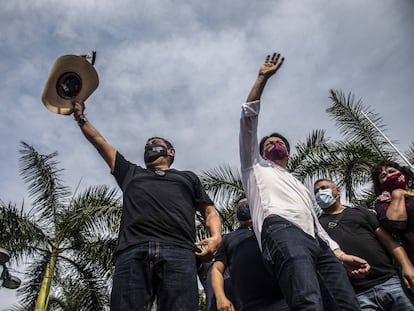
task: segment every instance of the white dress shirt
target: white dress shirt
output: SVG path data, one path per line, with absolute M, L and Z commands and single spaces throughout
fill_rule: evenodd
M 257 136 L 258 118 L 260 107 L 260 101 L 255 101 L 242 104 L 242 111 L 240 123 L 240 133 L 239 138 L 242 181 L 249 203 L 253 223 L 253 227 L 260 247 L 261 249 L 261 234 L 263 222 L 266 217 L 272 215 L 277 215 L 282 217 L 299 227 L 306 233 L 315 238 L 316 234 L 329 244 L 332 250 L 339 248 L 337 243 L 333 241 L 319 223 L 314 207 L 314 203 L 311 192 L 286 169 L 270 161 L 265 160 L 260 155 Z

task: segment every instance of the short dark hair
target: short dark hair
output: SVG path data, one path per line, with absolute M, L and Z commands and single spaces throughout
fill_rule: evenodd
M 319 178 L 321 179 L 317 179 L 314 183 L 314 187 L 317 183 L 325 181 L 327 182 L 331 182 L 329 183 L 335 184 L 331 179 L 325 178 Z
M 290 153 L 290 145 L 288 141 L 284 136 L 280 134 L 275 132 L 267 136 L 264 136 L 261 140 L 259 144 L 259 148 L 261 156 L 263 154 L 264 144 L 267 139 L 271 137 L 275 137 L 279 138 L 285 143 L 288 153 Z
M 387 160 L 383 160 L 379 162 L 371 169 L 371 176 L 373 184 L 374 189 L 374 193 L 379 196 L 382 192 L 382 188 L 379 180 L 380 178 L 379 177 L 384 167 L 390 167 L 394 168 L 398 170 L 405 176 L 407 180 L 407 184 L 410 188 L 413 186 L 414 178 L 414 173 L 407 167 L 399 165 L 398 163 L 393 161 Z
M 173 145 L 166 139 L 162 137 L 158 137 L 157 136 L 153 137 L 149 138 L 148 137 L 147 142 L 154 139 L 159 139 L 163 141 L 167 146 L 168 149 L 174 149 Z M 169 165 L 171 165 L 174 161 L 174 156 L 168 156 L 170 157 L 170 161 Z
M 244 199 L 247 199 L 246 195 L 244 194 L 246 193 L 243 193 L 239 195 L 234 202 L 235 202 L 236 205 L 239 205 L 239 202 Z
M 321 179 L 317 179 L 314 183 L 313 185 L 314 189 L 317 183 L 318 184 L 320 182 L 328 182 L 335 186 L 337 186 L 336 183 L 334 183 L 331 179 L 325 178 L 319 178 Z

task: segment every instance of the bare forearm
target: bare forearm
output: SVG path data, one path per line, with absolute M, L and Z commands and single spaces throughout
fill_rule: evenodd
M 223 276 L 224 270 L 224 266 L 221 262 L 217 262 L 213 264 L 213 265 L 211 273 L 211 280 L 212 286 L 214 293 L 217 298 L 225 297 L 224 284 L 224 280 Z
M 399 245 L 399 246 L 394 248 L 392 252 L 392 253 L 401 267 L 412 266 L 412 264 L 403 246 Z
M 217 310 L 235 311 L 235 309 L 232 303 L 226 295 L 224 288 L 224 279 L 223 274 L 225 269 L 225 265 L 219 261 L 214 263 L 211 274 L 212 280 L 212 285 L 213 289 L 216 299 Z
M 250 102 L 258 100 L 260 100 L 262 94 L 264 89 L 267 82 L 267 78 L 266 78 L 262 75 L 259 74 L 247 98 L 246 102 Z
M 274 75 L 282 65 L 284 61 L 284 57 L 282 57 L 280 53 L 276 52 L 267 56 L 262 66 L 260 67 L 258 76 L 247 98 L 247 102 L 255 101 L 260 99 L 268 79 Z
M 98 131 L 86 118 L 84 113 L 85 109 L 85 106 L 83 102 L 73 102 L 73 107 L 74 111 L 73 113 L 74 117 L 81 129 L 84 135 L 91 144 L 95 147 L 111 169 L 111 172 L 113 172 L 115 165 L 116 149 L 110 145 Z
M 391 255 L 392 254 L 400 265 L 402 267 L 408 266 L 412 266 L 412 264 L 405 250 L 402 245 L 383 229 L 380 227 L 378 228 L 377 228 L 375 232 L 378 238 L 388 251 Z
M 221 229 L 221 221 L 214 207 L 209 207 L 207 212 L 206 213 L 206 226 L 208 229 L 212 237 L 217 237 L 221 239 L 222 232 Z
M 115 164 L 116 149 L 110 145 L 94 126 L 90 122 L 86 122 L 81 128 L 83 134 L 90 143 L 94 146 L 110 168 L 112 172 L 113 171 Z
M 398 189 L 393 191 L 392 196 L 392 200 L 387 210 L 386 214 L 388 219 L 391 220 L 399 221 L 403 221 L 407 220 L 407 217 L 405 201 L 405 190 L 401 189 Z

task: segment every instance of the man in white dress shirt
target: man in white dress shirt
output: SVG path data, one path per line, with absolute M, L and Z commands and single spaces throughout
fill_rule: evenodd
M 267 57 L 248 96 L 246 103 L 242 105 L 242 113 L 240 123 L 240 155 L 243 186 L 249 201 L 255 233 L 266 265 L 278 280 L 282 291 L 291 310 L 360 310 L 353 289 L 348 279 L 347 274 L 362 278 L 369 270 L 369 265 L 364 259 L 346 254 L 329 236 L 321 226 L 315 213 L 312 195 L 308 189 L 287 170 L 290 149 L 288 141 L 282 135 L 275 133 L 265 137 L 258 144 L 257 131 L 261 96 L 267 81 L 282 66 L 284 59 L 278 52 Z M 277 120 L 277 112 L 274 119 Z

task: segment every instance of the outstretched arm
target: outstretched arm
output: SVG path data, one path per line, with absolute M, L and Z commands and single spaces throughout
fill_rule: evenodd
M 112 173 L 115 167 L 116 149 L 111 145 L 110 145 L 98 131 L 85 117 L 84 112 L 85 108 L 84 103 L 73 102 L 74 112 L 74 118 L 78 123 L 84 135 L 88 140 L 98 151 L 102 157 L 106 162 L 110 168 Z
M 260 99 L 267 81 L 272 75 L 276 73 L 283 63 L 284 59 L 280 53 L 274 53 L 266 57 L 264 64 L 261 65 L 258 75 L 247 98 L 247 102 L 242 105 L 242 110 L 240 122 L 240 133 L 239 137 L 240 155 L 240 159 L 242 170 L 251 167 L 258 158 L 259 154 L 257 138 L 258 117 L 260 108 Z
M 257 78 L 248 96 L 246 101 L 251 102 L 256 100 L 260 100 L 262 94 L 265 86 L 268 79 L 275 74 L 282 65 L 284 61 L 284 57 L 282 57 L 280 53 L 274 53 L 271 55 L 267 55 L 264 63 L 261 67 L 258 74 Z

